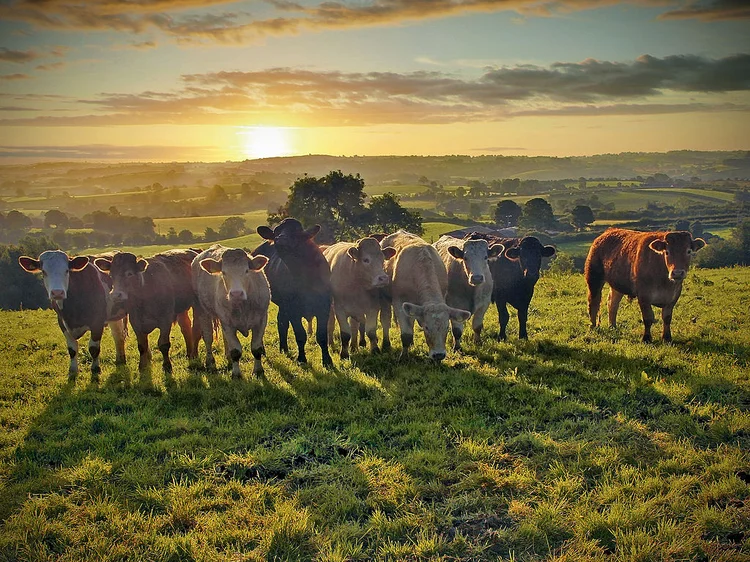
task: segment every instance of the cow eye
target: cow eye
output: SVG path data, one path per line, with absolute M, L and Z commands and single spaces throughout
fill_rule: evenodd
M 126 277 L 131 277 L 135 274 L 131 271 L 129 271 L 126 273 Z
M 365 258 L 362 260 L 364 264 L 368 264 L 370 263 L 370 259 L 369 258 Z

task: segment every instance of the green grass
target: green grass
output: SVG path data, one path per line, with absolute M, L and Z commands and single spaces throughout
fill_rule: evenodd
M 196 234 L 202 235 L 207 227 L 212 228 L 217 231 L 223 222 L 231 216 L 239 216 L 246 220 L 246 226 L 250 229 L 254 230 L 257 225 L 266 224 L 267 212 L 263 209 L 235 215 L 223 215 L 192 217 L 158 218 L 154 220 L 158 231 L 164 234 L 172 227 L 178 232 L 186 229 Z
M 67 383 L 67 352 L 51 311 L 2 312 L 0 358 L 0 560 L 546 560 L 747 560 L 750 555 L 750 486 L 750 368 L 750 268 L 691 271 L 675 313 L 672 344 L 641 344 L 638 305 L 623 300 L 619 330 L 587 328 L 585 286 L 581 275 L 542 277 L 531 308 L 528 341 L 517 341 L 517 322 L 511 321 L 509 342 L 497 342 L 496 312 L 491 312 L 481 346 L 466 340 L 464 354 L 451 353 L 442 366 L 427 362 L 422 334 L 417 334 L 415 356 L 401 362 L 396 353 L 373 356 L 361 351 L 329 371 L 322 368 L 319 348 L 309 343 L 310 365 L 302 367 L 278 350 L 274 309 L 266 336 L 265 378 L 250 378 L 251 361 L 243 360 L 244 381 L 232 381 L 226 371 L 208 372 L 188 368 L 178 330 L 173 330 L 173 374 L 163 375 L 156 357 L 151 371 L 138 374 L 134 337 L 128 339 L 128 366 L 114 367 L 112 338 L 104 336 L 101 383 L 89 383 L 86 358 L 77 382 Z

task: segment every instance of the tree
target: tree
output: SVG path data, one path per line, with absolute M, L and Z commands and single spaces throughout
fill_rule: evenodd
M 68 227 L 69 221 L 67 214 L 59 210 L 55 209 L 51 209 L 45 213 L 44 224 L 45 228 L 55 228 L 64 229 Z
M 505 227 L 510 227 L 517 226 L 522 213 L 522 209 L 518 204 L 511 200 L 502 200 L 497 204 L 494 215 L 495 222 L 498 226 Z
M 382 232 L 389 233 L 402 228 L 407 231 L 419 235 L 423 234 L 424 230 L 422 226 L 422 218 L 419 212 L 411 212 L 399 204 L 399 197 L 389 192 L 379 197 L 373 197 L 370 203 L 368 211 L 368 230 L 371 232 Z
M 8 230 L 15 231 L 25 230 L 31 227 L 32 223 L 30 217 L 16 210 L 10 210 L 5 217 L 5 226 Z
M 476 180 L 470 180 L 467 184 L 469 188 L 469 196 L 473 198 L 480 198 L 487 190 L 487 185 L 480 181 Z
M 172 243 L 173 244 L 177 242 L 178 238 L 176 230 L 173 226 L 171 226 L 168 231 L 166 237 L 168 243 Z
M 245 233 L 246 229 L 246 221 L 242 217 L 236 216 L 232 216 L 223 221 L 219 228 L 219 237 L 223 239 L 228 238 L 234 238 Z
M 587 180 L 585 177 L 581 176 L 578 180 L 578 188 L 581 189 L 586 189 L 587 185 Z
M 591 225 L 595 219 L 592 209 L 586 205 L 576 205 L 571 212 L 571 224 L 578 229 L 581 230 Z
M 214 229 L 210 227 L 206 227 L 204 231 L 204 241 L 207 242 L 212 242 L 217 240 L 220 238 L 219 235 Z
M 364 206 L 365 199 L 364 182 L 359 175 L 345 175 L 339 170 L 320 178 L 309 176 L 297 179 L 291 187 L 287 202 L 275 213 L 269 213 L 268 220 L 269 225 L 273 225 L 288 217 L 294 217 L 307 227 L 317 224 L 321 225 L 321 232 L 315 239 L 325 244 L 343 238 L 354 238 L 360 231 L 362 216 L 366 210 Z
M 704 236 L 704 228 L 701 221 L 697 220 L 690 225 L 690 231 L 694 239 L 695 238 L 699 238 Z
M 465 196 L 467 192 L 464 186 L 460 186 L 456 189 L 455 194 L 456 198 L 462 199 L 461 198 L 465 197 Z
M 690 229 L 690 223 L 689 221 L 684 219 L 679 219 L 681 220 L 676 221 L 674 228 L 675 231 L 689 231 Z
M 208 202 L 213 203 L 221 203 L 227 201 L 228 197 L 224 189 L 221 185 L 216 184 L 211 189 L 207 197 Z
M 189 244 L 193 242 L 195 237 L 192 232 L 188 229 L 183 229 L 177 235 L 179 243 L 184 244 Z
M 551 205 L 544 198 L 533 198 L 526 202 L 523 208 L 523 213 L 520 221 L 521 225 L 527 228 L 542 230 L 555 227 L 556 222 Z
M 482 204 L 475 202 L 470 203 L 470 208 L 469 212 L 470 218 L 475 219 L 475 220 L 481 218 L 482 214 Z

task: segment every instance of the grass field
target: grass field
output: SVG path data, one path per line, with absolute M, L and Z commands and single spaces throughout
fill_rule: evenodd
M 249 212 L 232 215 L 202 216 L 198 217 L 186 217 L 164 218 L 154 219 L 158 232 L 165 234 L 172 227 L 178 232 L 187 229 L 195 234 L 202 235 L 207 227 L 212 228 L 217 231 L 222 223 L 231 216 L 239 216 L 246 220 L 246 226 L 250 229 L 254 230 L 259 225 L 266 224 L 267 212 L 263 209 Z
M 624 301 L 619 329 L 588 330 L 582 276 L 543 276 L 531 308 L 528 342 L 516 340 L 517 324 L 511 321 L 509 342 L 497 342 L 496 312 L 491 312 L 481 346 L 465 341 L 463 354 L 451 353 L 441 366 L 427 361 L 422 334 L 417 334 L 415 356 L 401 361 L 395 352 L 374 357 L 362 351 L 328 371 L 321 367 L 319 348 L 309 343 L 310 365 L 302 366 L 279 352 L 273 309 L 266 337 L 265 377 L 249 377 L 251 362 L 243 359 L 244 380 L 232 381 L 226 371 L 208 372 L 188 368 L 178 330 L 173 330 L 174 373 L 163 375 L 156 357 L 151 370 L 138 374 L 134 337 L 128 339 L 128 366 L 114 367 L 112 338 L 104 336 L 102 382 L 89 383 L 87 359 L 76 382 L 67 382 L 67 352 L 51 311 L 0 312 L 3 341 L 0 351 L 0 560 L 362 560 L 617 560 L 747 560 L 750 555 L 750 317 L 750 268 L 691 272 L 675 312 L 673 344 L 641 344 L 638 306 Z

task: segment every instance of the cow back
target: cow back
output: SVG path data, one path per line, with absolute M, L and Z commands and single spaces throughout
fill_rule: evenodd
M 164 284 L 169 286 L 173 295 L 175 312 L 180 313 L 193 306 L 195 299 L 195 294 L 192 281 L 192 272 L 191 265 L 194 259 L 199 254 L 194 250 L 188 249 L 186 250 L 171 250 L 157 254 L 147 260 L 149 264 L 149 270 L 155 263 L 163 267 L 157 267 L 152 278 L 155 282 Z

